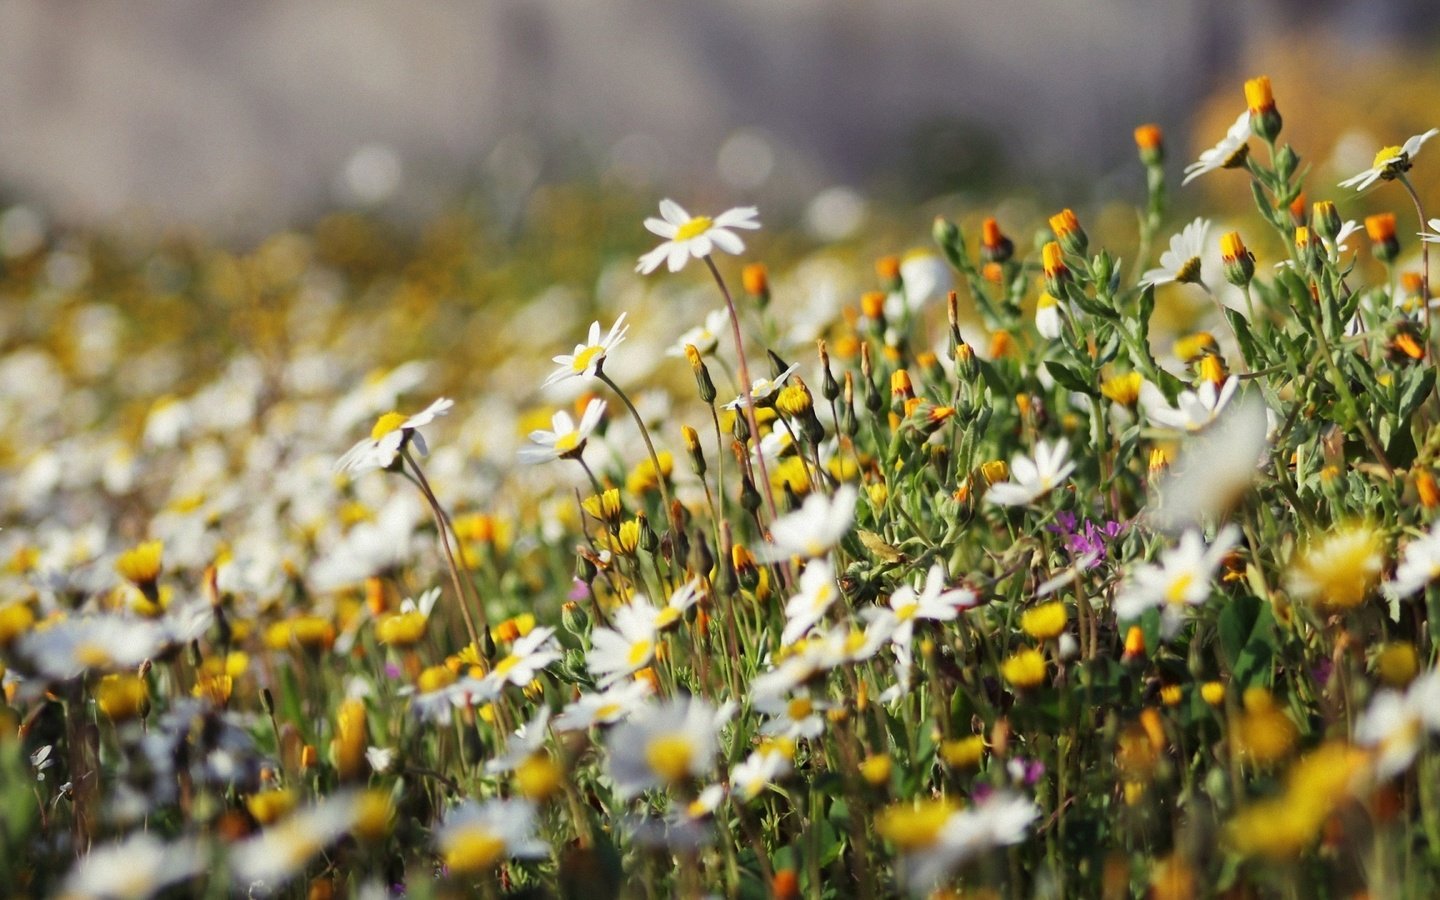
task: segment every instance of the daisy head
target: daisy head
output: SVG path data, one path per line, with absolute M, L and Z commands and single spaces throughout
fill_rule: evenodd
M 640 257 L 635 271 L 648 275 L 665 262 L 670 272 L 679 272 L 691 258 L 698 259 L 707 257 L 717 249 L 736 256 L 744 251 L 744 243 L 733 229 L 759 229 L 758 212 L 754 207 L 733 208 L 716 216 L 693 216 L 678 204 L 667 198 L 659 203 L 661 218 L 647 218 L 644 224 L 647 229 L 665 240 L 654 249 Z
M 428 447 L 419 429 L 447 414 L 454 405 L 452 400 L 441 397 L 420 413 L 409 416 L 393 411 L 379 417 L 373 427 L 369 438 L 358 442 L 334 464 L 334 471 L 357 474 L 376 469 L 390 468 L 406 448 L 413 445 L 422 456 L 428 454 Z
M 555 356 L 552 360 L 558 367 L 544 382 L 544 387 L 572 377 L 592 378 L 599 374 L 602 365 L 607 356 L 622 342 L 629 327 L 625 322 L 626 313 L 622 312 L 602 340 L 599 321 L 592 322 L 586 342 L 577 345 L 572 353 Z
M 1250 122 L 1250 111 L 1247 109 L 1240 114 L 1220 142 L 1213 147 L 1202 152 L 1198 160 L 1185 168 L 1182 187 L 1201 175 L 1221 168 L 1237 168 L 1243 166 L 1248 155 L 1248 139 L 1251 133 Z
M 1411 168 L 1414 158 L 1425 142 L 1440 132 L 1440 128 L 1433 128 L 1421 134 L 1413 135 L 1402 145 L 1384 147 L 1378 151 L 1370 167 L 1341 182 L 1339 187 L 1352 187 L 1359 191 L 1363 191 L 1378 180 L 1392 180 L 1401 176 Z
M 1210 222 L 1202 218 L 1196 218 L 1179 233 L 1171 237 L 1169 247 L 1160 257 L 1159 266 L 1147 271 L 1142 280 L 1142 284 L 1157 285 L 1171 282 L 1204 284 L 1202 276 L 1202 257 Z
M 566 412 L 557 410 L 552 419 L 552 430 L 548 431 L 541 429 L 532 432 L 529 437 L 534 446 L 524 448 L 519 451 L 519 461 L 527 463 L 538 463 L 556 459 L 578 458 L 583 451 L 588 440 L 600 423 L 607 405 L 602 399 L 590 398 L 578 423 Z

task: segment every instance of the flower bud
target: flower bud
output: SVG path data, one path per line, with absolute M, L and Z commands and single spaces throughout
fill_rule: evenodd
M 1366 217 L 1364 223 L 1367 234 L 1372 243 L 1372 253 L 1379 260 L 1387 264 L 1393 262 L 1400 252 L 1400 245 L 1396 236 L 1396 221 L 1393 213 L 1382 213 Z
M 707 470 L 706 462 L 698 433 L 694 428 L 685 424 L 682 428 L 682 439 L 691 460 L 692 471 L 699 477 L 703 478 Z
M 1245 82 L 1244 89 L 1248 108 L 1250 112 L 1250 125 L 1253 133 L 1267 142 L 1273 142 L 1281 131 L 1282 117 L 1277 110 L 1268 76 L 1260 76 Z
M 1343 225 L 1341 218 L 1333 202 L 1327 200 L 1316 202 L 1313 207 L 1312 224 L 1317 233 L 1322 237 L 1331 241 L 1336 240 Z
M 963 235 L 954 223 L 942 217 L 935 217 L 932 228 L 932 237 L 941 248 L 950 264 L 958 269 L 963 269 L 966 264 L 966 256 L 967 252 Z
M 685 354 L 692 368 L 702 402 L 708 405 L 714 403 L 717 395 L 717 391 L 706 365 L 697 348 L 692 344 L 686 344 L 685 349 Z
M 1254 256 L 1247 248 L 1238 232 L 1231 231 L 1222 236 L 1220 244 L 1225 277 L 1232 284 L 1242 287 L 1249 284 L 1255 273 Z
M 876 273 L 882 287 L 887 291 L 893 291 L 899 289 L 901 285 L 900 270 L 900 258 L 891 254 L 877 260 L 875 266 Z
M 753 263 L 745 266 L 742 270 L 742 283 L 746 293 L 757 300 L 762 309 L 767 305 L 770 299 L 770 289 L 768 281 L 768 271 L 763 263 Z
M 1052 295 L 1063 296 L 1067 285 L 1072 279 L 1073 275 L 1064 262 L 1062 246 L 1056 241 L 1049 241 L 1042 247 L 1042 266 L 1047 289 Z
M 1013 256 L 1014 248 L 1013 242 L 1003 234 L 996 219 L 991 216 L 983 220 L 982 227 L 981 258 L 988 263 L 1002 263 L 1007 261 Z
M 1071 209 L 1067 208 L 1049 218 L 1049 225 L 1063 249 L 1068 253 L 1079 256 L 1083 256 L 1088 248 L 1088 237 L 1080 225 L 1076 216 Z
M 828 401 L 833 401 L 839 396 L 840 386 L 834 377 L 830 367 L 830 360 L 826 344 L 823 338 L 817 340 L 817 349 L 822 371 L 822 395 Z
M 1146 655 L 1146 644 L 1143 631 L 1139 625 L 1131 625 L 1126 634 L 1124 644 L 1123 659 L 1128 662 L 1139 660 Z
M 585 610 L 577 602 L 569 601 L 562 605 L 561 614 L 561 621 L 566 630 L 575 635 L 584 635 L 589 628 L 589 617 Z
M 1321 248 L 1317 236 L 1306 226 L 1296 227 L 1294 238 L 1297 267 L 1301 272 L 1311 272 L 1318 263 Z
M 1163 132 L 1159 125 L 1153 124 L 1144 124 L 1134 129 L 1134 138 L 1142 163 L 1148 167 L 1160 166 L 1164 160 Z

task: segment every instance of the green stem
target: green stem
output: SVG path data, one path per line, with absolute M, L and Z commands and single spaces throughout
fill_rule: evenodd
M 749 373 L 738 316 L 731 294 L 711 256 L 707 255 L 704 259 L 727 305 L 735 341 L 741 385 L 740 395 L 741 405 L 750 427 L 751 438 L 758 448 L 761 437 L 751 394 L 753 383 Z M 762 485 L 761 490 L 772 520 L 778 517 L 767 467 L 762 454 L 758 454 Z

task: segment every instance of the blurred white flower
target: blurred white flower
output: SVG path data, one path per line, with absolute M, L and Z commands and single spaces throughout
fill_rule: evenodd
M 819 492 L 809 495 L 798 509 L 776 519 L 771 525 L 771 543 L 763 548 L 757 556 L 761 561 L 770 562 L 789 559 L 792 555 L 812 559 L 826 554 L 848 534 L 854 522 L 858 493 L 854 486 L 847 484 L 841 486 L 832 497 Z
M 1157 563 L 1144 564 L 1132 570 L 1124 586 L 1116 597 L 1114 605 L 1115 614 L 1120 621 L 1134 621 L 1150 608 L 1161 608 L 1161 628 L 1165 637 L 1173 636 L 1183 623 L 1184 607 L 1202 605 L 1211 597 L 1213 580 L 1217 570 L 1238 539 L 1240 531 L 1233 525 L 1227 525 L 1207 548 L 1198 530 L 1186 531 L 1177 546 L 1165 552 Z

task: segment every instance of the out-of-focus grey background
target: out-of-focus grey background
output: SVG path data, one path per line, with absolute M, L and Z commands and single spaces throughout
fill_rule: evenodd
M 1224 84 L 1236 93 L 1256 54 L 1302 24 L 1356 46 L 1435 34 L 1434 0 L 1255 0 L 895 0 L 869 3 L 856 0 L 554 0 L 379 2 L 360 0 L 193 0 L 189 2 L 8 0 L 0 3 L 0 200 L 39 205 L 59 220 L 90 223 L 144 208 L 161 219 L 243 231 L 271 227 L 334 205 L 384 205 L 423 213 L 462 184 L 486 182 L 521 187 L 552 177 L 596 177 L 732 197 L 802 198 L 837 184 L 918 195 L 1012 172 L 1093 184 L 1133 159 L 1130 128 L 1147 119 L 1163 123 L 1174 145 L 1189 152 L 1187 110 Z

